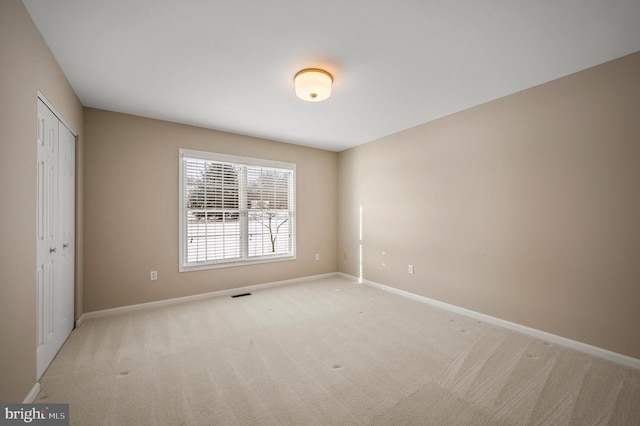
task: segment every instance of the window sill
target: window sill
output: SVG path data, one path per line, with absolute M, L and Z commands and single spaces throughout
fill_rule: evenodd
M 206 262 L 196 263 L 188 265 L 180 265 L 179 272 L 186 272 L 233 267 L 246 266 L 260 264 L 279 262 L 296 260 L 296 255 L 287 255 L 283 256 L 263 257 L 259 259 L 249 260 L 242 260 L 226 262 L 208 263 Z

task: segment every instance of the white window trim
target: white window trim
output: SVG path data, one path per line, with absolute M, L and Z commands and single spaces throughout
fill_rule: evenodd
M 293 171 L 293 181 L 295 186 L 296 178 L 296 164 L 262 159 L 186 149 L 179 149 L 179 201 L 178 206 L 179 212 L 179 272 L 184 272 L 220 268 L 285 261 L 296 260 L 297 256 L 296 244 L 297 240 L 296 223 L 296 187 L 292 192 L 292 203 L 294 212 L 291 225 L 293 234 L 291 242 L 291 254 L 263 256 L 257 259 L 244 259 L 237 261 L 211 261 L 186 264 L 185 260 L 186 248 L 186 233 L 184 191 L 184 158 L 196 158 L 211 161 L 233 163 L 251 166 L 276 168 L 289 170 Z M 248 239 L 248 227 L 241 227 L 243 245 Z

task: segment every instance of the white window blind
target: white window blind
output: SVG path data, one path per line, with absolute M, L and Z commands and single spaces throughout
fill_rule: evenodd
M 295 164 L 187 150 L 180 150 L 180 242 L 181 270 L 197 269 L 295 258 Z

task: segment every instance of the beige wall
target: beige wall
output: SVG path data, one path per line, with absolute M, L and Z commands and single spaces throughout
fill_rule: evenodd
M 232 288 L 333 272 L 337 270 L 337 153 L 128 115 L 87 108 L 85 112 L 85 170 L 84 191 L 85 231 L 84 307 L 86 312 Z M 297 163 L 297 260 L 291 261 L 178 273 L 178 148 L 184 148 Z M 158 270 L 158 281 L 149 281 L 149 270 Z M 315 253 L 320 253 L 320 261 L 315 261 Z
M 37 90 L 41 91 L 79 135 L 77 147 L 81 156 L 83 126 L 81 105 L 21 2 L 17 0 L 0 0 L 0 242 L 0 343 L 0 402 L 22 402 L 36 382 L 36 303 L 35 299 L 36 229 L 36 156 Z M 77 257 L 78 270 L 81 271 L 82 236 L 78 232 Z M 77 274 L 76 285 L 81 288 L 82 276 Z M 81 166 L 78 171 L 80 183 L 83 179 Z M 76 305 L 76 315 L 82 311 L 81 305 Z M 82 214 L 80 210 L 78 220 L 81 225 Z
M 363 278 L 631 356 L 640 359 L 640 52 L 615 61 L 425 124 L 339 154 L 339 270 L 358 276 L 359 208 L 363 206 Z M 415 264 L 415 275 L 408 274 L 408 264 Z

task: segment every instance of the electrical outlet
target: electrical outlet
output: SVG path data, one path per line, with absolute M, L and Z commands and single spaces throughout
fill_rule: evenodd
M 345 260 L 346 262 L 347 258 L 347 254 L 345 251 L 343 254 L 343 260 Z
M 157 280 L 157 271 L 150 271 L 150 280 Z
M 320 254 L 318 253 L 316 253 L 315 258 L 316 261 L 319 261 L 320 259 Z
M 412 264 L 408 265 L 408 273 L 410 274 L 414 274 L 414 265 L 410 265 Z

